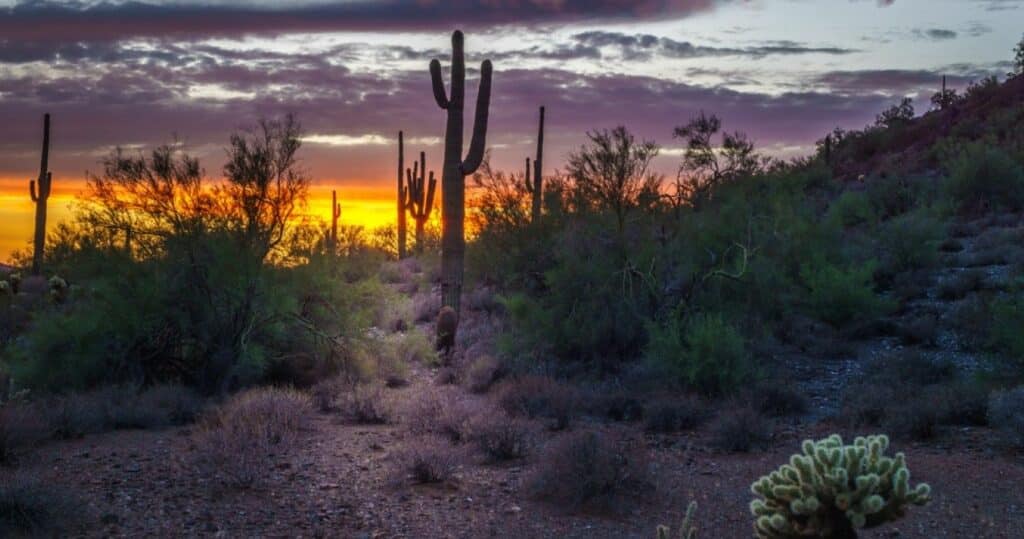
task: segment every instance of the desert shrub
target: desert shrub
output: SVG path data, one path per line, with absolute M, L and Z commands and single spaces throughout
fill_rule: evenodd
M 777 380 L 770 383 L 763 383 L 758 385 L 751 394 L 750 401 L 751 405 L 763 414 L 769 417 L 788 417 L 801 415 L 808 410 L 808 402 L 805 396 L 782 380 Z
M 840 419 L 847 424 L 857 427 L 871 426 L 876 427 L 880 425 L 885 418 L 890 407 L 896 400 L 896 392 L 891 388 L 891 384 L 860 383 L 849 387 L 844 393 L 840 413 Z
M 391 404 L 380 387 L 372 386 L 358 385 L 341 397 L 339 405 L 340 414 L 347 420 L 357 424 L 376 425 L 387 424 L 391 419 L 392 415 Z
M 309 390 L 311 401 L 315 409 L 322 413 L 328 413 L 336 411 L 338 398 L 342 391 L 342 384 L 340 379 L 334 378 L 328 378 L 320 381 L 313 385 Z
M 689 396 L 679 399 L 672 399 L 662 398 L 651 403 L 644 409 L 644 427 L 647 432 L 656 433 L 669 433 L 694 429 L 706 420 L 709 413 L 707 407 L 699 398 Z
M 523 458 L 529 454 L 533 444 L 533 433 L 528 422 L 508 415 L 504 413 L 483 413 L 475 416 L 469 426 L 469 437 L 477 446 L 489 461 L 500 462 Z
M 898 216 L 910 211 L 916 206 L 919 200 L 919 184 L 913 180 L 900 176 L 888 175 L 886 176 L 870 178 L 867 182 L 867 196 L 874 210 L 875 215 L 882 219 L 886 219 Z
M 404 369 L 409 363 L 420 363 L 426 365 L 434 365 L 440 361 L 429 336 L 423 331 L 415 329 L 405 333 L 392 336 L 383 343 L 381 355 L 387 365 L 384 374 L 387 368 Z
M 411 443 L 397 455 L 396 464 L 399 472 L 403 474 L 414 483 L 421 484 L 441 483 L 447 480 L 455 470 L 459 462 L 458 453 L 442 441 L 428 438 L 416 440 Z
M 33 475 L 23 472 L 14 472 L 0 476 L 0 536 L 9 537 L 59 537 L 71 535 L 73 529 L 85 520 L 84 505 L 80 497 L 65 488 L 52 483 L 48 483 Z
M 800 272 L 801 278 L 808 290 L 806 301 L 810 312 L 817 318 L 835 327 L 842 327 L 857 321 L 870 321 L 882 314 L 888 307 L 887 303 L 876 295 L 872 286 L 875 264 L 870 262 L 865 264 L 841 267 L 820 260 L 803 266 Z
M 698 315 L 684 326 L 674 319 L 661 326 L 652 328 L 646 352 L 647 360 L 658 368 L 662 369 L 687 387 L 710 394 L 723 394 L 732 392 L 752 380 L 757 374 L 746 346 L 744 336 L 720 315 Z
M 990 396 L 988 407 L 987 418 L 989 425 L 1000 433 L 1001 441 L 1008 446 L 1016 450 L 1024 449 L 1024 385 L 1013 389 L 993 392 Z
M 1024 334 L 1021 330 L 1024 326 L 1024 293 L 1017 292 L 1006 297 L 996 299 L 991 306 L 991 324 L 988 335 L 988 346 L 1001 355 L 1011 363 L 1018 366 L 1024 366 Z
M 469 391 L 475 393 L 481 393 L 485 392 L 499 379 L 502 372 L 502 365 L 498 360 L 489 355 L 484 355 L 477 358 L 468 368 L 466 374 L 466 386 Z
M 443 367 L 438 369 L 435 376 L 434 381 L 436 385 L 456 385 L 459 381 L 458 371 L 451 367 Z
M 467 294 L 464 306 L 468 309 L 474 311 L 479 311 L 491 314 L 499 312 L 502 306 L 493 289 L 488 287 L 475 287 Z
M 982 288 L 985 277 L 985 271 L 977 269 L 968 269 L 963 271 L 958 272 L 953 276 L 945 280 L 940 283 L 938 292 L 941 299 L 949 301 L 961 299 L 965 297 L 970 293 Z
M 851 227 L 860 225 L 873 223 L 876 218 L 874 209 L 868 196 L 862 192 L 857 192 L 849 191 L 842 194 L 833 204 L 829 209 L 829 218 L 834 220 L 839 224 L 845 227 Z
M 712 442 L 714 446 L 723 451 L 738 452 L 748 452 L 754 449 L 765 445 L 772 438 L 772 426 L 770 420 L 761 415 L 758 411 L 746 406 L 739 406 L 721 413 L 712 427 L 713 435 Z
M 881 252 L 881 265 L 877 271 L 883 275 L 890 276 L 900 273 L 934 266 L 938 260 L 938 245 L 944 235 L 944 231 L 937 220 L 922 212 L 912 212 L 893 218 L 881 225 L 877 235 Z
M 581 401 L 581 408 L 589 415 L 618 422 L 632 422 L 642 420 L 645 414 L 644 404 L 641 398 L 631 392 L 619 387 L 610 387 L 605 383 L 587 388 Z
M 933 386 L 924 389 L 928 402 L 935 406 L 938 412 L 938 422 L 943 425 L 982 426 L 987 424 L 988 400 L 988 395 L 984 388 L 979 384 L 967 381 L 959 381 L 954 383 Z
M 36 406 L 26 403 L 15 401 L 0 404 L 0 465 L 10 464 L 23 452 L 49 437 L 50 433 L 45 417 Z
M 954 237 L 950 237 L 940 243 L 938 247 L 940 252 L 947 253 L 956 253 L 960 252 L 964 250 L 963 242 L 959 240 Z
M 946 192 L 951 201 L 962 211 L 975 211 L 998 208 L 1017 210 L 1024 206 L 1024 169 L 1009 155 L 999 147 L 981 142 L 966 144 L 960 153 L 948 163 L 949 177 L 945 186 Z
M 910 345 L 919 345 L 932 346 L 936 345 L 939 335 L 938 318 L 935 314 L 925 314 L 909 317 L 897 323 L 895 328 L 897 334 L 901 339 L 903 343 Z
M 886 410 L 884 418 L 881 423 L 882 428 L 897 438 L 921 441 L 932 439 L 936 434 L 936 430 L 939 424 L 939 411 L 930 400 L 919 395 L 907 401 L 892 402 Z
M 418 323 L 425 323 L 435 321 L 441 306 L 441 299 L 439 295 L 431 293 L 414 295 L 412 303 L 413 320 Z
M 379 271 L 380 280 L 385 283 L 394 284 L 403 283 L 409 281 L 412 277 L 412 273 L 410 269 L 399 262 L 389 261 L 382 264 Z
M 868 367 L 868 376 L 881 383 L 899 380 L 901 384 L 921 386 L 950 382 L 956 378 L 958 371 L 956 364 L 948 358 L 931 358 L 924 354 L 910 352 L 883 356 L 871 362 Z
M 381 299 L 378 309 L 376 326 L 389 332 L 394 333 L 407 331 L 411 327 L 414 317 L 414 310 L 413 306 L 405 297 L 389 295 Z
M 605 435 L 595 431 L 578 431 L 562 437 L 545 448 L 538 467 L 529 487 L 533 494 L 540 499 L 571 509 L 589 508 L 607 511 L 622 507 L 629 498 L 641 493 L 648 488 L 650 481 L 645 459 L 639 448 L 622 446 Z
M 531 419 L 540 418 L 546 419 L 550 428 L 556 430 L 568 428 L 576 413 L 578 398 L 574 388 L 561 384 L 548 377 L 536 375 L 524 375 L 503 382 L 497 391 L 497 402 L 502 409 L 513 416 L 523 416 Z
M 894 458 L 883 455 L 890 443 L 885 435 L 857 438 L 852 446 L 845 445 L 837 434 L 816 442 L 809 440 L 803 442 L 801 454 L 792 455 L 789 462 L 770 474 L 762 477 L 750 488 L 757 497 L 749 505 L 755 519 L 755 533 L 758 539 L 785 537 L 856 537 L 860 528 L 872 528 L 903 517 L 909 505 L 924 505 L 930 501 L 930 488 L 926 483 L 911 487 L 903 453 L 898 453 Z
M 193 442 L 195 446 L 194 465 L 203 476 L 213 478 L 226 485 L 243 488 L 250 487 L 263 480 L 274 467 L 274 460 L 286 457 L 298 441 L 300 432 L 308 427 L 311 404 L 307 395 L 291 389 L 261 388 L 238 394 L 204 417 L 193 434 Z
M 453 391 L 425 391 L 417 398 L 410 401 L 402 411 L 403 421 L 414 434 L 435 434 L 444 437 L 453 442 L 461 442 L 466 440 L 471 429 L 471 422 L 476 415 L 488 413 L 474 402 L 468 399 L 460 398 Z

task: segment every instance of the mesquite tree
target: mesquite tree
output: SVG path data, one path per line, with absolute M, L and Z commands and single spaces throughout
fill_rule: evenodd
M 542 166 L 543 152 L 544 129 L 545 107 L 541 106 L 539 110 L 539 126 L 537 142 L 536 156 L 531 169 L 531 162 L 529 157 L 526 158 L 526 170 L 524 181 L 526 191 L 531 194 L 532 199 L 531 214 L 531 221 L 535 223 L 539 222 L 540 217 L 543 192 Z
M 428 181 L 425 166 L 425 152 L 421 152 L 419 162 L 414 164 L 412 169 L 406 168 L 407 180 L 407 188 L 409 203 L 409 211 L 415 222 L 415 250 L 417 254 L 422 253 L 423 247 L 425 225 L 432 211 L 434 197 L 436 186 L 436 180 L 433 171 L 430 171 Z
M 31 200 L 36 204 L 34 237 L 33 244 L 33 258 L 31 271 L 33 275 L 40 275 L 44 251 L 45 233 L 47 210 L 47 201 L 51 192 L 52 176 L 48 169 L 48 161 L 50 130 L 50 116 L 47 112 L 44 116 L 44 127 L 40 171 L 37 181 L 30 180 L 30 192 Z
M 398 258 L 403 259 L 406 255 L 406 238 L 407 234 L 406 215 L 406 210 L 409 205 L 409 192 L 404 181 L 404 141 L 403 132 L 401 130 L 398 136 L 398 158 L 397 181 L 397 246 Z
M 481 66 L 481 74 L 472 137 L 468 153 L 463 160 L 463 117 L 465 86 L 465 63 L 462 31 L 456 30 L 452 36 L 452 56 L 450 93 L 446 94 L 440 61 L 433 59 L 430 66 L 434 97 L 439 107 L 447 111 L 447 119 L 442 180 L 442 282 L 441 286 L 442 304 L 451 308 L 458 314 L 463 277 L 463 265 L 465 245 L 464 230 L 464 219 L 465 177 L 476 171 L 484 156 L 492 73 L 491 60 L 484 60 Z

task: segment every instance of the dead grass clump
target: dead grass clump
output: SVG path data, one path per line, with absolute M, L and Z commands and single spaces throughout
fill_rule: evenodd
M 525 375 L 503 382 L 498 390 L 498 402 L 500 407 L 511 415 L 535 419 L 539 418 L 548 420 L 548 426 L 553 430 L 561 430 L 569 427 L 577 411 L 578 396 L 574 388 L 559 383 L 549 377 L 534 375 Z
M 396 459 L 397 471 L 407 479 L 416 484 L 432 484 L 445 482 L 449 479 L 458 466 L 460 461 L 458 451 L 449 446 L 442 439 L 428 438 L 416 440 L 398 454 Z
M 212 478 L 226 485 L 241 488 L 250 487 L 264 480 L 278 459 L 286 458 L 297 442 L 300 432 L 307 428 L 312 405 L 308 396 L 293 389 L 261 388 L 247 391 L 234 397 L 203 418 L 193 436 L 195 465 L 203 476 Z
M 380 387 L 360 385 L 355 387 L 340 398 L 340 413 L 346 420 L 356 424 L 373 425 L 382 425 L 390 422 L 392 414 L 390 402 Z
M 724 412 L 717 419 L 713 427 L 713 445 L 722 451 L 737 452 L 748 452 L 756 448 L 762 447 L 770 441 L 772 434 L 771 422 L 756 410 L 746 406 L 740 406 Z
M 605 512 L 623 508 L 630 498 L 637 496 L 650 487 L 649 473 L 643 453 L 639 447 L 625 446 L 601 433 L 593 431 L 580 431 L 562 437 L 547 447 L 541 457 L 539 466 L 530 484 L 532 492 L 539 499 L 571 509 L 589 509 Z
M 501 412 L 478 414 L 472 420 L 469 427 L 470 437 L 490 462 L 503 462 L 522 458 L 528 455 L 533 445 L 533 433 L 529 423 L 523 420 L 511 417 Z

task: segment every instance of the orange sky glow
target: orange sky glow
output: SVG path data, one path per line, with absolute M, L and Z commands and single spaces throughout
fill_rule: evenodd
M 13 252 L 30 248 L 34 224 L 34 204 L 29 197 L 27 180 L 0 179 L 0 261 L 9 261 Z M 362 226 L 368 229 L 395 223 L 395 205 L 393 189 L 381 186 L 387 183 L 382 180 L 378 186 L 345 186 L 337 188 L 342 209 L 341 224 Z M 53 191 L 49 200 L 47 229 L 52 230 L 58 223 L 69 221 L 73 215 L 73 206 L 77 197 L 84 189 L 84 181 L 55 177 Z M 310 189 L 305 215 L 330 222 L 331 191 L 332 187 L 324 185 L 313 185 Z

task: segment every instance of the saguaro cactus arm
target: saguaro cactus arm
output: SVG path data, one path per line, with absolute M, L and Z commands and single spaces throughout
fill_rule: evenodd
M 433 91 L 436 102 L 441 109 L 447 109 L 450 103 L 447 96 L 442 74 L 442 68 L 439 60 L 435 59 L 430 62 L 430 70 L 432 81 Z

